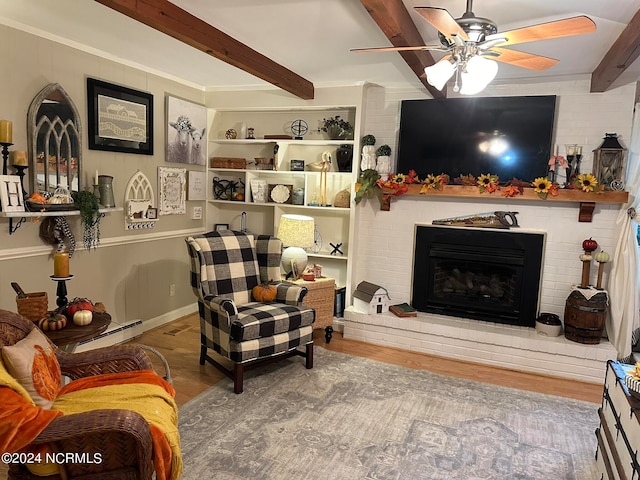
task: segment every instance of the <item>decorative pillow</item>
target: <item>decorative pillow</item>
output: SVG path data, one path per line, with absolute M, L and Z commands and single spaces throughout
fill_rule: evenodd
M 36 405 L 49 410 L 61 387 L 61 371 L 54 350 L 43 333 L 35 327 L 27 336 L 14 345 L 2 347 L 2 357 L 7 370 L 29 394 Z

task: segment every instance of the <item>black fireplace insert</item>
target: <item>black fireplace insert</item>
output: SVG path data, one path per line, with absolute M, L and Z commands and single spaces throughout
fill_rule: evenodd
M 412 296 L 412 305 L 420 311 L 494 322 L 533 327 L 537 315 L 542 261 L 545 237 L 544 233 L 531 233 L 481 228 L 423 225 L 416 226 Z

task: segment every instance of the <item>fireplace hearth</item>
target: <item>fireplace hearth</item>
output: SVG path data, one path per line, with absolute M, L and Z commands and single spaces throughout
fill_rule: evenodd
M 415 240 L 412 305 L 420 311 L 514 325 L 534 327 L 538 309 L 542 261 L 545 237 L 544 233 L 488 229 L 484 228 L 419 225 L 416 229 Z

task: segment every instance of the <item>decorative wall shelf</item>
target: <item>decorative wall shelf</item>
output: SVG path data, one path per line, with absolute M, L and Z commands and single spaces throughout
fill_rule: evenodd
M 68 210 L 66 211 L 51 211 L 29 212 L 0 212 L 0 217 L 9 218 L 9 233 L 12 234 L 25 222 L 27 218 L 33 218 L 53 216 L 79 216 L 80 214 L 79 210 Z M 102 208 L 98 211 L 103 215 L 108 213 L 124 211 L 122 207 L 113 207 L 111 208 Z M 20 218 L 15 224 L 15 226 L 13 221 L 15 218 Z
M 580 203 L 579 222 L 591 222 L 594 208 L 596 203 L 625 204 L 628 200 L 628 192 L 624 191 L 586 192 L 573 189 L 559 189 L 557 197 L 549 194 L 546 199 L 540 198 L 533 188 L 524 188 L 523 194 L 512 197 L 505 197 L 498 191 L 491 193 L 480 193 L 479 188 L 475 186 L 447 185 L 441 190 L 430 190 L 425 194 L 420 194 L 421 184 L 408 184 L 409 191 L 403 195 L 395 198 L 401 198 L 408 195 L 413 197 L 417 196 L 425 199 L 449 197 L 462 198 L 475 198 L 485 200 L 512 201 L 516 202 L 525 201 L 559 203 Z M 392 194 L 394 190 L 383 188 L 383 192 Z

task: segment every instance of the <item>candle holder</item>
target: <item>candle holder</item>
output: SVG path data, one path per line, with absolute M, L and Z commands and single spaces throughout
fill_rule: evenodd
M 69 275 L 69 277 L 56 277 L 52 275 L 50 277 L 52 280 L 57 282 L 57 286 L 56 293 L 57 297 L 56 304 L 60 309 L 68 304 L 66 282 L 74 277 L 74 275 Z
M 9 152 L 8 148 L 14 144 L 10 143 L 0 142 L 0 145 L 2 145 L 3 168 L 3 175 L 7 175 L 8 173 L 8 162 Z
M 12 165 L 12 167 L 16 170 L 16 174 L 20 177 L 20 181 L 23 195 L 23 198 L 27 198 L 27 192 L 24 187 L 24 183 L 25 171 L 28 167 L 29 166 L 19 165 Z

